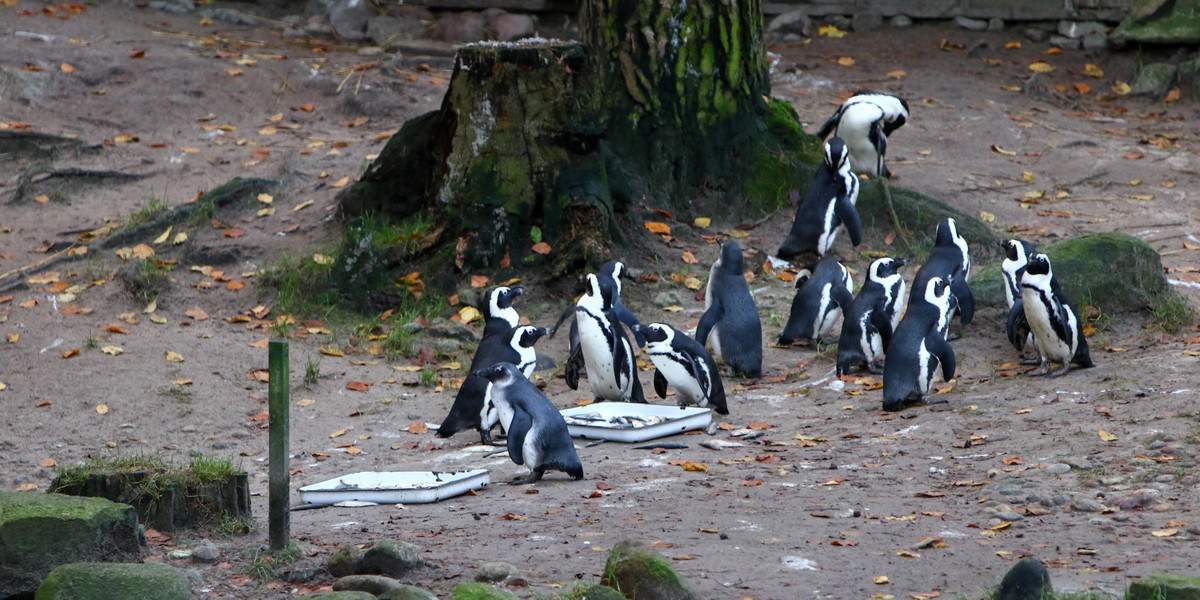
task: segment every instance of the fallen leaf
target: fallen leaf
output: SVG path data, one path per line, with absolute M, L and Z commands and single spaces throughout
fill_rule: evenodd
M 1086 95 L 1090 93 L 1091 89 L 1090 85 L 1082 82 L 1075 82 L 1072 84 L 1078 93 Z
M 700 228 L 706 228 L 710 227 L 711 223 L 711 219 L 706 217 L 698 217 L 693 220 L 693 226 Z
M 330 187 L 337 188 L 345 187 L 349 182 L 349 178 L 344 176 L 335 182 L 329 185 Z
M 346 384 L 346 388 L 353 391 L 364 392 L 368 391 L 370 387 L 369 383 L 358 381 L 351 381 Z
M 1130 160 L 1136 160 L 1144 158 L 1144 154 L 1138 151 L 1132 151 L 1122 156 L 1122 158 Z
M 1101 440 L 1107 442 L 1117 441 L 1118 437 L 1105 430 L 1099 430 L 1098 434 Z
M 851 57 L 839 57 L 836 62 L 840 65 L 845 67 L 849 67 L 855 65 L 855 60 Z
M 238 280 L 230 281 L 226 286 L 227 290 L 232 291 L 237 291 L 243 289 L 245 286 L 245 281 L 240 279 Z
M 162 244 L 168 240 L 172 230 L 173 226 L 169 226 L 166 231 L 165 231 L 152 242 L 155 244 Z
M 1022 460 L 1019 456 L 1015 455 L 1012 455 L 1003 457 L 1002 462 L 1005 465 L 1020 465 L 1024 464 Z
M 413 422 L 408 425 L 407 430 L 409 433 L 418 435 L 428 433 L 428 427 L 425 423 L 421 422 Z
M 1111 87 L 1111 91 L 1115 94 L 1121 96 L 1127 95 L 1131 93 L 1132 89 L 1130 85 L 1126 82 L 1118 81 Z
M 1094 64 L 1089 63 L 1085 65 L 1083 72 L 1085 76 L 1096 78 L 1101 78 L 1104 76 L 1104 72 L 1101 68 Z
M 185 361 L 184 357 L 180 354 L 172 351 L 166 351 L 165 357 L 167 361 L 177 363 L 181 363 Z
M 886 73 L 886 77 L 890 79 L 901 79 L 907 76 L 907 72 L 904 70 L 893 70 Z
M 885 575 L 880 575 L 882 576 L 877 576 L 873 578 L 873 582 L 878 585 L 885 585 L 889 583 L 889 578 Z
M 465 324 L 480 318 L 481 316 L 480 312 L 475 308 L 470 306 L 464 306 L 457 314 L 461 322 Z
M 129 52 L 129 57 L 132 59 L 140 59 L 145 57 L 146 51 L 143 49 L 134 49 Z
M 660 222 L 645 222 L 644 227 L 652 233 L 663 235 L 670 235 L 671 229 L 668 224 Z
M 833 25 L 824 25 L 819 27 L 818 31 L 818 35 L 838 39 L 845 37 L 848 33 L 839 29 Z
M 60 355 L 64 359 L 68 359 L 78 355 L 80 351 L 77 347 L 76 349 L 72 349 L 64 352 Z
M 1152 532 L 1151 535 L 1155 537 L 1172 537 L 1178 535 L 1178 530 L 1173 528 L 1169 528 L 1171 529 L 1157 530 Z
M 185 315 L 194 319 L 198 321 L 206 320 L 210 317 L 205 311 L 200 308 L 196 307 L 197 308 L 192 308 L 185 311 Z
M 1008 156 L 1016 156 L 1018 152 L 1006 150 L 996 145 L 991 145 L 991 150 L 997 153 Z
M 116 356 L 123 353 L 123 348 L 117 346 L 111 345 L 101 347 L 101 351 L 105 354 Z
M 37 483 L 28 482 L 20 484 L 16 487 L 16 492 L 27 492 L 37 490 L 39 486 Z
M 334 258 L 325 254 L 317 253 L 312 254 L 312 260 L 316 263 L 320 265 L 330 265 L 334 263 Z
M 1168 103 L 1172 103 L 1178 101 L 1180 97 L 1180 88 L 1175 87 L 1168 92 L 1164 98 L 1164 102 Z
M 296 212 L 312 206 L 314 201 L 312 200 L 307 200 L 293 207 L 293 212 Z
M 265 193 L 259 193 L 256 198 L 258 202 L 265 204 L 272 204 L 274 199 L 272 195 Z
M 109 412 L 109 407 L 104 404 L 100 404 L 95 407 L 95 411 L 99 414 L 104 415 Z
M 319 352 L 324 355 L 336 357 L 344 357 L 344 352 L 336 346 L 327 345 L 319 347 Z
M 42 204 L 50 203 L 50 196 L 43 194 L 42 195 L 38 195 L 34 197 L 35 202 Z
M 1047 73 L 1052 72 L 1057 69 L 1052 65 L 1049 64 L 1042 61 L 1036 61 L 1031 63 L 1028 68 L 1032 71 L 1036 73 Z
M 696 264 L 700 261 L 689 251 L 685 251 L 681 257 L 684 262 L 688 264 Z

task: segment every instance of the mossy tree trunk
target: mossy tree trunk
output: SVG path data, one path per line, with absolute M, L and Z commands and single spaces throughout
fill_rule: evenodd
M 347 215 L 373 213 L 401 220 L 418 214 L 437 222 L 438 243 L 428 245 L 462 270 L 496 268 L 507 254 L 515 264 L 546 261 L 559 274 L 609 258 L 613 239 L 622 239 L 623 216 L 641 201 L 682 213 L 706 209 L 710 215 L 730 212 L 746 201 L 745 190 L 781 198 L 807 171 L 796 169 L 801 160 L 815 162 L 817 143 L 804 135 L 789 105 L 771 102 L 759 1 L 584 0 L 581 10 L 582 37 L 587 45 L 568 43 L 502 45 L 478 44 L 461 49 L 442 109 L 408 121 L 341 201 Z M 749 174 L 765 167 L 773 172 L 786 171 L 778 185 L 744 184 Z M 548 259 L 532 253 L 535 226 L 554 249 Z M 711 200 L 711 209 L 695 208 L 696 201 Z

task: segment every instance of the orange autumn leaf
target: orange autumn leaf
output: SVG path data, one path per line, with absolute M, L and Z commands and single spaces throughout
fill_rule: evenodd
M 670 235 L 671 231 L 670 226 L 665 223 L 659 222 L 644 222 L 644 227 L 651 232 L 662 235 Z
M 1180 89 L 1177 87 L 1170 90 L 1164 98 L 1164 102 L 1168 103 L 1172 103 L 1178 101 L 1180 97 Z
M 244 280 L 238 280 L 230 281 L 226 286 L 228 291 L 237 291 L 242 289 L 246 286 Z
M 425 423 L 421 422 L 412 422 L 407 428 L 407 432 L 414 434 L 423 434 L 428 432 L 428 427 Z
M 147 52 L 143 49 L 136 49 L 129 52 L 129 57 L 133 59 L 139 59 L 144 57 Z
M 351 381 L 346 384 L 346 388 L 353 391 L 365 392 L 369 390 L 370 384 L 365 382 L 357 381 Z
M 471 275 L 470 279 L 470 283 L 471 287 L 476 289 L 485 287 L 488 283 L 489 277 L 485 275 Z
M 682 258 L 685 263 L 690 264 L 696 264 L 700 261 L 689 251 L 687 251 L 682 254 Z
M 62 353 L 61 356 L 64 359 L 68 359 L 73 357 L 79 354 L 80 351 L 77 347 L 76 349 L 72 349 Z
M 1072 85 L 1078 93 L 1086 95 L 1091 91 L 1090 85 L 1082 82 L 1076 82 Z
M 552 248 L 549 244 L 543 241 L 537 243 L 532 246 L 531 250 L 537 254 L 546 255 L 551 252 Z
M 1011 466 L 1016 465 L 1020 465 L 1024 464 L 1022 459 L 1016 455 L 1004 456 L 1001 462 L 1005 465 Z
M 239 228 L 230 228 L 223 231 L 223 236 L 227 238 L 238 238 L 242 236 L 244 232 Z

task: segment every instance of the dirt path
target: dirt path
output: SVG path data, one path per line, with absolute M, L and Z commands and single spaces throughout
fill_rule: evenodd
M 705 436 L 677 438 L 688 449 L 653 452 L 612 443 L 579 449 L 588 478 L 580 483 L 553 477 L 532 489 L 498 485 L 521 471 L 503 456 L 485 458 L 466 433 L 446 442 L 407 431 L 409 424 L 440 421 L 454 394 L 418 385 L 418 377 L 369 355 L 320 356 L 319 345 L 346 345 L 352 327 L 293 341 L 291 356 L 297 385 L 307 359 L 319 361 L 322 378 L 309 389 L 297 389 L 292 436 L 297 487 L 351 471 L 488 467 L 496 484 L 477 494 L 430 505 L 294 512 L 292 527 L 319 566 L 340 545 L 395 537 L 422 545 L 431 566 L 413 580 L 443 595 L 487 560 L 507 560 L 525 571 L 527 598 L 599 576 L 608 548 L 626 537 L 656 542 L 703 597 L 753 599 L 980 596 L 1022 555 L 1046 560 L 1058 589 L 1121 592 L 1130 578 L 1157 570 L 1191 570 L 1200 519 L 1195 457 L 1200 439 L 1194 331 L 1169 336 L 1137 315 L 1113 315 L 1090 340 L 1097 367 L 1052 381 L 1015 375 L 999 312 L 986 309 L 955 344 L 960 376 L 942 404 L 883 414 L 872 379 L 843 383 L 832 377 L 834 353 L 767 348 L 764 381 L 731 382 L 731 429 L 770 425 L 740 447 L 715 452 L 698 446 Z M 179 259 L 172 288 L 151 315 L 115 282 L 90 285 L 70 303 L 56 304 L 52 291 L 109 278 L 121 262 L 110 249 L 49 269 L 58 273 L 0 293 L 0 371 L 3 432 L 0 487 L 48 486 L 47 458 L 66 465 L 86 457 L 156 452 L 185 462 L 190 452 L 239 457 L 259 495 L 266 491 L 266 430 L 253 417 L 265 408 L 266 387 L 246 374 L 266 365 L 266 350 L 250 347 L 268 333 L 225 321 L 271 300 L 258 294 L 254 271 L 288 251 L 305 256 L 337 237 L 332 200 L 343 178 L 352 179 L 405 119 L 438 106 L 447 73 L 396 71 L 386 57 L 287 41 L 271 28 L 201 24 L 199 18 L 99 4 L 67 18 L 18 13 L 43 7 L 19 0 L 17 7 L 0 6 L 1 122 L 99 145 L 98 151 L 63 155 L 54 164 L 143 175 L 124 185 L 79 186 L 36 183 L 12 203 L 30 160 L 0 161 L 0 273 L 42 260 L 50 243 L 128 216 L 153 200 L 178 205 L 236 176 L 286 179 L 262 217 L 252 212 L 187 225 L 187 242 L 152 244 L 161 257 Z M 924 26 L 773 49 L 782 55 L 774 93 L 793 102 L 810 129 L 827 116 L 841 93 L 867 86 L 907 96 L 914 119 L 892 137 L 889 158 L 898 181 L 1041 243 L 1094 231 L 1120 231 L 1140 236 L 1162 252 L 1171 278 L 1194 282 L 1197 177 L 1194 98 L 1171 104 L 1111 95 L 1111 85 L 1133 79 L 1133 54 L 1047 54 L 1045 43 L 1005 49 L 1020 36 Z M 328 578 L 262 587 L 243 574 L 266 535 L 264 495 L 255 504 L 258 533 L 220 540 L 226 562 L 201 569 L 205 598 L 281 598 L 330 583 Z M 634 285 L 625 302 L 644 320 L 694 326 L 701 304 L 680 286 Z M 768 339 L 782 328 L 790 298 L 788 283 L 761 277 L 756 283 Z M 1038 58 L 1057 67 L 1046 81 L 1068 87 L 1064 102 L 1017 92 Z M 784 236 L 788 218 L 782 214 L 742 242 L 770 252 Z M 698 237 L 684 237 L 660 256 L 692 251 L 705 269 L 718 252 Z M 628 255 L 626 261 L 668 280 L 683 260 Z M 521 306 L 538 324 L 549 325 L 560 308 L 533 293 Z M 548 396 L 565 408 L 581 397 L 559 379 L 548 382 Z M 686 311 L 666 313 L 651 298 L 668 288 L 678 290 Z M 182 533 L 153 547 L 153 561 L 196 537 Z M 867 263 L 842 240 L 838 244 L 858 270 Z M 703 463 L 708 472 L 684 471 L 677 460 Z M 348 380 L 372 383 L 367 393 L 347 390 Z M 1089 62 L 1105 71 L 1100 79 L 1083 74 Z M 883 240 L 867 238 L 865 248 L 888 251 Z M 561 339 L 542 348 L 562 359 Z M 123 348 L 115 357 L 87 343 Z M 57 36 L 44 43 L 15 31 Z

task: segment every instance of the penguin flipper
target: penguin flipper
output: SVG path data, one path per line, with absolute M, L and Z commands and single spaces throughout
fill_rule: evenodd
M 848 193 L 838 197 L 835 206 L 835 214 L 842 222 L 845 226 L 853 246 L 857 247 L 861 243 L 862 235 L 862 221 L 855 205 L 851 203 Z
M 701 346 L 705 345 L 710 332 L 717 324 L 723 315 L 723 309 L 718 301 L 714 300 L 712 304 L 702 316 L 697 326 L 695 339 Z
M 448 414 L 442 421 L 436 433 L 437 437 L 448 438 L 461 431 L 482 427 L 480 415 L 485 399 L 488 383 L 486 379 L 469 374 L 456 394 L 455 400 Z
M 665 399 L 667 396 L 668 383 L 665 377 L 660 370 L 656 369 L 653 381 L 654 383 L 654 388 L 659 397 Z
M 838 308 L 842 310 L 844 314 L 849 314 L 854 300 L 853 295 L 846 287 L 839 285 L 833 285 L 831 291 L 831 298 L 833 302 L 837 304 Z
M 1022 298 L 1016 298 L 1009 312 L 1006 328 L 1006 333 L 1009 340 L 1013 347 L 1020 352 L 1024 350 L 1025 343 L 1030 329 L 1024 309 Z
M 833 132 L 838 124 L 842 115 L 843 108 L 839 107 L 837 111 L 828 119 L 822 125 L 817 131 L 815 135 L 819 138 L 823 140 Z
M 954 352 L 948 341 L 946 341 L 938 331 L 934 330 L 925 337 L 925 345 L 927 350 L 934 356 L 938 358 L 942 368 L 943 380 L 949 382 L 954 376 L 956 368 Z
M 516 465 L 524 465 L 523 446 L 526 438 L 532 427 L 533 423 L 531 415 L 527 412 L 519 408 L 514 407 L 514 414 L 507 437 L 507 447 L 510 458 Z
M 887 349 L 890 343 L 891 337 L 893 333 L 890 319 L 880 310 L 874 310 L 871 315 L 869 322 L 876 330 L 881 338 L 882 348 Z
M 686 350 L 682 354 L 688 361 L 689 370 L 692 376 L 699 384 L 702 393 L 706 398 L 710 396 L 711 380 L 711 375 L 708 371 L 707 365 L 704 358 Z
M 570 328 L 575 335 L 570 336 L 577 341 L 576 324 L 575 320 L 573 318 L 575 314 L 576 304 L 572 303 L 565 308 L 552 329 L 549 335 L 550 339 L 554 337 L 561 326 L 569 317 L 572 317 Z
M 973 295 L 964 273 L 962 277 L 953 277 L 950 286 L 951 291 L 955 296 L 958 302 L 958 307 L 960 318 L 960 324 L 965 325 L 970 323 L 972 319 L 975 305 Z
M 634 403 L 647 404 L 648 402 L 644 395 L 643 388 L 637 375 L 635 367 L 633 374 L 631 394 L 629 401 Z
M 569 388 L 577 391 L 579 382 L 580 375 L 586 368 L 585 359 L 580 345 L 576 344 L 572 348 L 564 367 L 564 378 Z
M 1090 368 L 1094 366 L 1086 340 L 1081 331 L 1079 334 L 1079 343 L 1071 362 L 1072 362 L 1082 368 Z
M 641 324 L 638 318 L 623 304 L 615 304 L 612 309 L 617 318 L 625 325 L 631 329 L 636 342 L 639 348 L 646 346 L 646 340 L 644 335 L 636 326 L 640 326 Z

